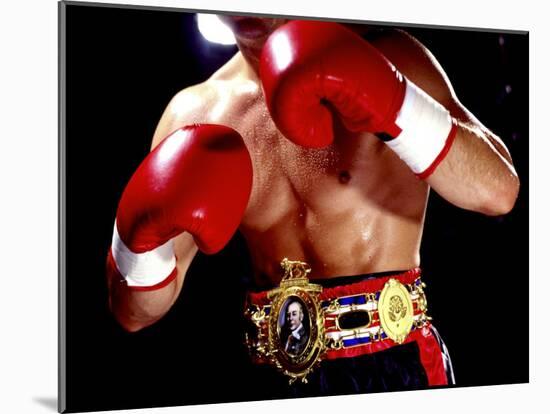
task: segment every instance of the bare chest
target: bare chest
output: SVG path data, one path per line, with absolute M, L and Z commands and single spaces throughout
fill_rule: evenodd
M 240 227 L 249 245 L 256 272 L 276 277 L 279 261 L 284 257 L 305 260 L 312 265 L 318 275 L 351 274 L 388 268 L 404 268 L 414 263 L 427 195 L 427 186 L 418 180 L 385 144 L 370 134 L 352 134 L 336 122 L 334 126 L 335 141 L 323 149 L 309 149 L 296 145 L 284 137 L 274 125 L 261 98 L 253 99 L 249 97 L 242 100 L 232 100 L 231 110 L 210 118 L 210 122 L 231 126 L 243 136 L 253 164 L 253 186 L 250 199 Z M 385 252 L 401 251 L 399 256 L 386 257 Z
M 291 213 L 298 214 L 312 213 L 317 216 L 332 216 L 352 205 L 357 209 L 369 209 L 392 208 L 391 204 L 403 204 L 403 199 L 411 199 L 411 194 L 418 190 L 418 181 L 387 147 L 374 136 L 369 134 L 353 134 L 336 124 L 335 128 L 335 141 L 327 147 L 319 149 L 310 149 L 299 146 L 286 139 L 276 128 L 264 108 L 257 108 L 241 118 L 237 128 L 244 138 L 252 159 L 254 175 L 252 194 L 243 224 L 264 227 L 288 217 Z

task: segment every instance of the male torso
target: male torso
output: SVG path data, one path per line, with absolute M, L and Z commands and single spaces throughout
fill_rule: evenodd
M 312 277 L 321 278 L 408 269 L 420 265 L 419 252 L 425 209 L 429 190 L 383 142 L 371 134 L 352 134 L 343 128 L 335 116 L 335 142 L 324 149 L 306 149 L 287 140 L 277 129 L 269 116 L 258 80 L 239 52 L 206 82 L 183 91 L 174 98 L 163 116 L 155 135 L 154 144 L 177 128 L 190 123 L 211 123 L 227 125 L 238 131 L 243 137 L 253 163 L 253 186 L 250 200 L 240 227 L 248 245 L 258 286 L 277 284 L 281 276 L 279 263 L 284 257 L 308 262 L 312 268 Z M 391 56 L 403 46 L 382 36 L 371 42 L 385 54 Z M 394 62 L 399 70 L 415 81 L 414 68 Z

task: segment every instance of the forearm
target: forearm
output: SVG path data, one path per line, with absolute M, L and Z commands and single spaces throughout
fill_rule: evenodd
M 459 207 L 489 215 L 500 215 L 508 213 L 514 206 L 519 190 L 519 180 L 506 149 L 492 133 L 475 124 L 470 124 L 459 122 L 459 127 L 454 141 L 448 154 L 435 171 L 425 181 L 440 195 L 449 202 Z
M 111 311 L 121 326 L 126 330 L 132 332 L 139 330 L 154 323 L 163 317 L 168 311 L 176 300 L 181 284 L 181 278 L 180 275 L 166 286 L 154 291 L 138 291 L 130 289 L 124 281 L 112 279 L 109 284 L 109 302 Z
M 133 332 L 153 324 L 164 316 L 170 309 L 175 302 L 181 290 L 185 276 L 198 249 L 190 234 L 185 233 L 174 239 L 174 249 L 177 253 L 176 276 L 170 283 L 157 289 L 149 290 L 138 290 L 128 285 L 125 280 L 120 278 L 119 274 L 115 272 L 108 272 L 109 302 L 110 308 L 116 319 L 124 329 Z

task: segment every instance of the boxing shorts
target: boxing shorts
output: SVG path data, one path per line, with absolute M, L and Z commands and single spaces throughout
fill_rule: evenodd
M 256 368 L 254 385 L 258 390 L 260 398 L 281 398 L 420 389 L 455 384 L 451 361 L 446 347 L 427 314 L 427 300 L 419 268 L 403 272 L 388 272 L 322 280 L 308 279 L 309 268 L 305 262 L 292 262 L 285 259 L 282 263 L 285 273 L 279 287 L 268 291 L 248 292 L 244 315 L 247 321 L 246 344 Z

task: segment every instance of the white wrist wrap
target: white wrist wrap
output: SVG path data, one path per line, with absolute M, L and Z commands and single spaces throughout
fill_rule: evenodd
M 111 248 L 113 258 L 119 272 L 126 280 L 128 286 L 141 287 L 147 287 L 156 285 L 166 279 L 173 271 L 176 265 L 176 260 L 173 248 L 173 239 L 171 239 L 164 244 L 150 251 L 142 253 L 134 253 L 126 246 L 119 236 L 115 221 Z
M 406 89 L 404 101 L 396 120 L 396 125 L 400 127 L 402 131 L 397 137 L 385 143 L 408 165 L 415 174 L 419 175 L 428 170 L 444 149 L 452 127 L 452 120 L 449 111 L 410 81 L 406 81 Z

